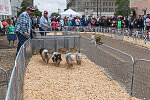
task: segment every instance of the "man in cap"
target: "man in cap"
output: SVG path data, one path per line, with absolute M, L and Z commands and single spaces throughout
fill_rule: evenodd
M 44 15 L 42 16 L 40 20 L 40 24 L 39 29 L 41 32 L 40 31 L 41 36 L 46 35 L 46 32 L 42 32 L 44 31 L 48 31 L 50 29 L 51 25 L 51 21 L 49 17 L 48 16 L 48 12 L 46 11 L 44 11 Z
M 32 22 L 31 17 L 33 13 L 33 12 L 36 10 L 31 7 L 27 7 L 25 12 L 21 13 L 19 17 L 18 18 L 17 22 L 15 26 L 15 31 L 17 35 L 18 39 L 18 43 L 16 56 L 18 53 L 20 48 L 24 43 L 30 36 L 30 33 L 32 29 Z

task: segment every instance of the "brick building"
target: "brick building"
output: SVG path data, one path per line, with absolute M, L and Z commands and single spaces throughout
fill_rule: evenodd
M 130 4 L 132 12 L 134 16 L 137 15 L 135 16 L 142 15 L 150 14 L 150 0 L 131 0 L 131 4 Z
M 79 12 L 83 14 L 84 11 L 85 13 L 85 10 L 91 10 L 95 16 L 97 13 L 97 0 L 68 0 L 66 1 L 67 5 L 67 8 L 70 8 L 77 12 Z M 98 0 L 98 11 L 99 15 L 106 16 L 112 16 L 116 10 L 117 6 L 115 5 L 115 1 L 117 0 Z

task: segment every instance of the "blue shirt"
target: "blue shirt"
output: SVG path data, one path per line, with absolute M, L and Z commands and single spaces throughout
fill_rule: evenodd
M 49 19 L 47 20 L 43 15 L 40 20 L 40 26 L 43 30 L 47 31 L 48 30 L 47 26 L 51 25 L 51 22 L 49 17 L 46 17 Z
M 32 27 L 32 22 L 31 18 L 27 12 L 26 11 L 22 13 L 21 13 L 19 17 L 15 26 L 15 32 L 18 32 L 24 35 L 24 37 L 26 33 L 30 34 Z

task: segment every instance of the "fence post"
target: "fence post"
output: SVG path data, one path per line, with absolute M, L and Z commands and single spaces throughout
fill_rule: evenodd
M 98 54 L 98 50 L 97 46 L 98 46 L 95 40 L 96 53 L 95 51 L 96 63 L 97 66 L 98 64 L 98 55 L 97 52 Z
M 135 60 L 132 60 L 132 74 L 131 87 L 131 97 L 133 94 L 133 90 L 134 80 L 135 68 Z

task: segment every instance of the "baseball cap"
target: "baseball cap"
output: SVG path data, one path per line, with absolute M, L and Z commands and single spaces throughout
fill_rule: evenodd
M 29 10 L 34 11 L 36 10 L 32 7 L 30 6 L 25 9 Z
M 46 11 L 44 11 L 44 14 L 48 14 L 48 12 Z

